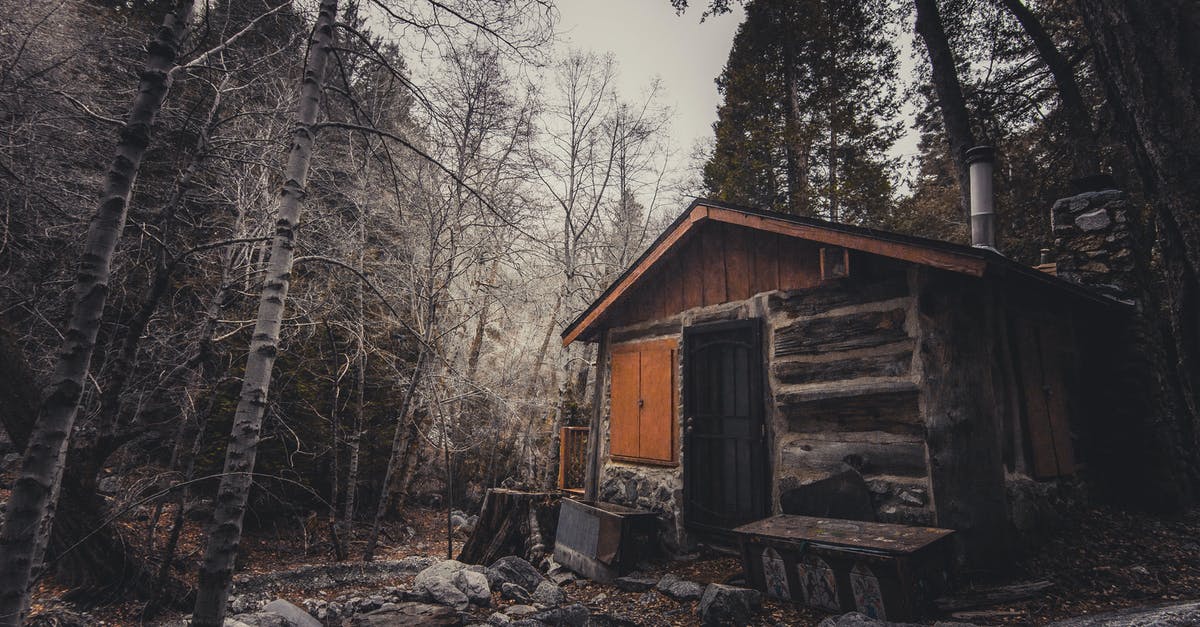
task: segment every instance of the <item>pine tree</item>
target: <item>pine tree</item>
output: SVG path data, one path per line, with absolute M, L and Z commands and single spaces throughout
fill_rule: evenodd
M 889 3 L 881 0 L 753 0 L 746 4 L 746 19 L 736 35 L 727 65 L 717 82 L 725 100 L 719 110 L 714 151 L 704 169 L 706 188 L 718 199 L 801 214 L 862 223 L 874 222 L 872 216 L 885 212 L 891 198 L 890 166 L 886 154 L 901 130 L 895 120 L 898 108 L 895 92 L 897 53 L 890 34 L 894 15 Z

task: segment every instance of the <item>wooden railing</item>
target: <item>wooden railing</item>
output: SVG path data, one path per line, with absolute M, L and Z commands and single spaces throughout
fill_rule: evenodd
M 560 464 L 558 478 L 558 486 L 560 490 L 579 493 L 583 492 L 586 474 L 588 427 L 562 427 L 560 435 Z

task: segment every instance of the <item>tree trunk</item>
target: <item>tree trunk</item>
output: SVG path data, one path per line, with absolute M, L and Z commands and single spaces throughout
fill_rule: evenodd
M 487 285 L 481 287 L 483 301 L 479 308 L 477 323 L 468 353 L 466 380 L 474 384 L 482 349 L 483 339 L 486 327 L 491 301 L 491 296 L 489 292 L 498 275 L 499 257 L 493 261 L 489 271 Z
M 536 558 L 537 547 L 550 547 L 554 545 L 560 499 L 556 493 L 548 492 L 529 493 L 503 489 L 488 489 L 475 529 L 463 546 L 457 559 L 463 563 L 489 565 L 504 556 L 514 555 L 527 559 Z
M 563 346 L 561 350 L 558 369 L 560 375 L 558 379 L 556 403 L 550 441 L 545 464 L 542 470 L 541 484 L 544 490 L 552 490 L 556 488 L 558 472 L 560 439 L 560 432 L 565 423 L 569 393 L 572 387 L 571 366 L 571 346 Z
M 170 287 L 175 265 L 169 261 L 165 242 L 159 246 L 154 272 L 141 306 L 126 324 L 120 350 L 110 366 L 114 377 L 106 382 L 100 401 L 98 425 L 95 430 L 95 444 L 87 451 L 89 467 L 80 478 L 85 488 L 92 488 L 97 475 L 123 438 L 116 432 L 120 427 L 121 404 L 125 390 L 134 373 L 134 366 L 143 333 Z M 157 216 L 156 221 L 164 238 L 191 188 L 195 177 L 208 153 L 211 129 L 221 106 L 223 83 L 216 91 L 199 135 L 189 164 L 179 176 L 172 194 Z
M 976 143 L 971 127 L 969 115 L 959 79 L 953 54 L 938 9 L 937 0 L 915 0 L 916 14 L 916 31 L 923 40 L 932 68 L 931 77 L 942 116 L 951 156 L 955 165 L 960 191 L 960 200 L 964 217 L 969 220 L 970 206 L 969 173 L 966 161 L 966 151 Z
M 351 433 L 348 439 L 349 461 L 345 507 L 342 519 L 342 537 L 348 539 L 353 528 L 356 506 L 361 449 L 360 443 L 364 427 L 364 402 L 368 360 L 365 341 L 365 328 L 364 285 L 361 279 L 357 284 L 357 324 L 358 374 L 356 385 L 356 409 Z M 357 272 L 364 277 L 365 250 L 367 246 L 365 216 L 365 209 L 359 204 Z
M 1151 3 L 1133 0 L 1077 0 L 1092 39 L 1098 73 L 1139 170 L 1155 212 L 1157 232 L 1157 257 L 1164 280 L 1150 284 L 1149 315 L 1161 315 L 1163 343 L 1160 360 L 1163 390 L 1155 421 L 1175 445 L 1177 480 L 1189 479 L 1177 507 L 1194 500 L 1198 483 L 1197 434 L 1200 424 L 1200 178 L 1195 175 L 1200 159 L 1200 7 L 1192 0 L 1162 0 Z
M 1060 51 L 1037 17 L 1021 0 L 999 0 L 1018 21 L 1037 49 L 1041 58 L 1051 73 L 1058 89 L 1070 143 L 1074 177 L 1084 177 L 1097 174 L 1099 167 L 1096 151 L 1096 143 L 1091 118 L 1091 113 L 1086 105 L 1080 90 L 1071 64 Z
M 171 85 L 170 70 L 175 66 L 179 43 L 194 10 L 192 0 L 179 0 L 174 12 L 167 15 L 148 48 L 148 58 L 140 77 L 139 89 L 120 134 L 115 156 L 109 168 L 99 206 L 92 219 L 75 283 L 72 313 L 51 381 L 46 388 L 19 477 L 13 484 L 0 537 L 0 625 L 20 625 L 28 608 L 29 587 L 48 540 L 48 523 L 52 521 L 66 453 L 89 369 L 107 297 L 113 254 L 125 224 L 129 200 L 143 159 L 151 139 L 153 123 Z
M 373 559 L 384 517 L 387 511 L 394 480 L 407 450 L 405 434 L 406 429 L 411 427 L 416 418 L 409 416 L 416 392 L 424 372 L 429 350 L 428 337 L 432 336 L 432 324 L 436 317 L 436 301 L 431 297 L 428 307 L 425 336 L 422 341 L 413 373 L 399 409 L 389 459 L 381 486 L 379 499 L 376 509 L 372 526 L 363 555 L 363 561 L 369 561 Z
M 339 464 L 339 413 L 341 370 L 341 363 L 336 338 L 331 328 L 326 321 L 325 325 L 332 355 L 330 374 L 332 381 L 332 399 L 330 407 L 330 452 L 331 456 L 330 471 L 330 487 L 329 516 L 331 520 L 336 519 L 338 506 L 340 499 Z
M 262 422 L 266 407 L 272 369 L 278 350 L 279 333 L 287 296 L 302 205 L 304 199 L 314 139 L 313 132 L 321 99 L 325 67 L 334 43 L 337 0 L 322 0 L 313 33 L 298 105 L 297 118 L 283 184 L 275 234 L 260 297 L 257 320 L 251 343 L 222 477 L 218 490 L 212 528 L 198 579 L 199 586 L 193 624 L 199 627 L 218 627 L 222 625 L 249 492 Z

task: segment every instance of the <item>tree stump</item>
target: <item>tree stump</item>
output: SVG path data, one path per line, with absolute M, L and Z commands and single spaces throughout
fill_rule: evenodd
M 525 492 L 497 488 L 488 490 L 475 528 L 463 547 L 457 559 L 463 563 L 487 565 L 502 557 L 513 555 L 521 557 L 535 564 L 553 550 L 561 496 L 552 492 Z

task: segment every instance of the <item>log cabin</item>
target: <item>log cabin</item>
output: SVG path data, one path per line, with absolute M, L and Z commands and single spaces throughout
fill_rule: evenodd
M 1030 268 L 999 253 L 987 242 L 968 246 L 698 199 L 621 275 L 562 332 L 563 343 L 599 343 L 587 456 L 586 498 L 658 512 L 662 544 L 675 553 L 689 550 L 698 539 L 717 538 L 733 527 L 779 513 L 799 513 L 943 527 L 957 530 L 959 559 L 974 564 L 1005 562 L 1014 530 L 1033 528 L 1081 489 L 1079 477 L 1090 464 L 1103 463 L 1103 433 L 1113 406 L 1110 334 L 1125 325 L 1130 306 L 1116 295 L 1056 276 L 1054 263 Z M 1079 215 L 1108 209 L 1103 196 L 1065 207 Z M 812 511 L 842 499 L 841 511 Z M 1104 226 L 1120 229 L 1123 213 Z

